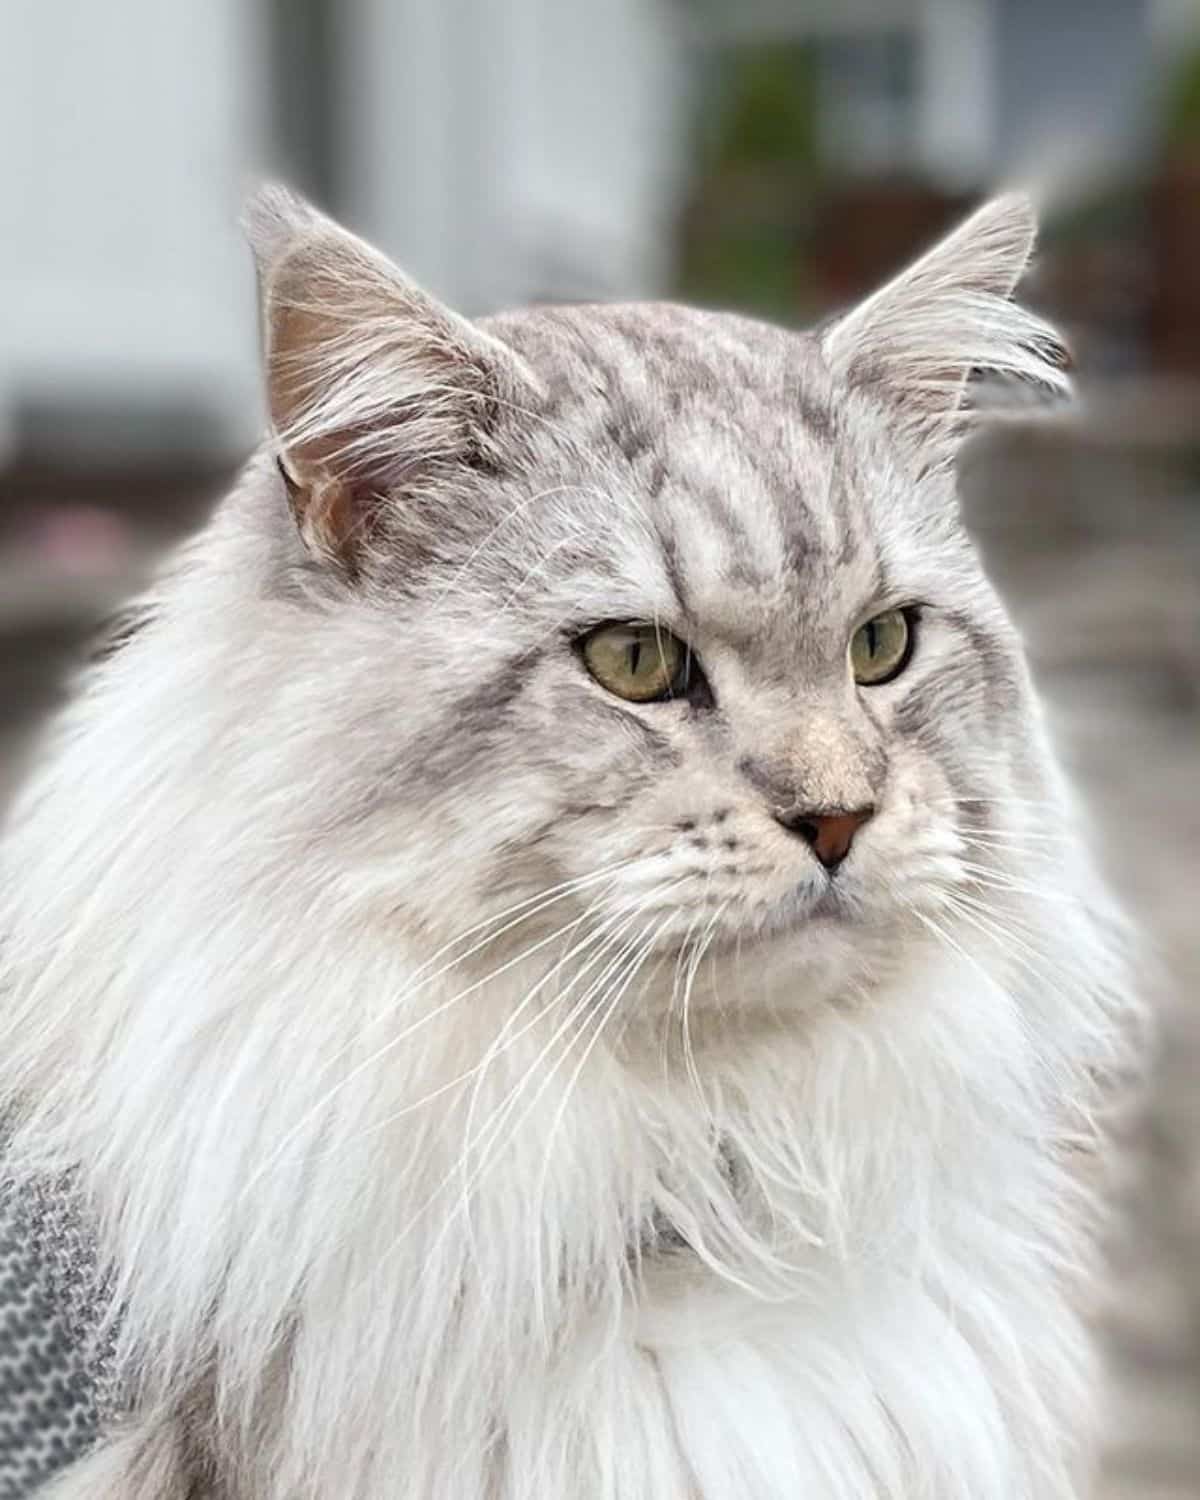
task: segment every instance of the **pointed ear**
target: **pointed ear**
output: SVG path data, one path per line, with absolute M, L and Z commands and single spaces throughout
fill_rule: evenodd
M 822 348 L 835 375 L 853 387 L 870 391 L 890 408 L 905 435 L 926 451 L 929 467 L 952 461 L 971 418 L 969 377 L 982 377 L 990 388 L 1032 387 L 1042 398 L 1061 399 L 1070 394 L 1068 351 L 1054 328 L 1010 300 L 1028 262 L 1036 235 L 1036 218 L 1029 199 L 1015 193 L 993 199 L 887 285 L 831 325 L 822 336 Z M 989 411 L 1002 403 L 989 399 Z
M 258 264 L 269 413 L 279 459 L 300 533 L 312 552 L 353 570 L 387 506 L 464 468 L 494 468 L 502 461 L 494 440 L 497 415 L 505 403 L 527 404 L 537 396 L 537 380 L 513 352 L 424 293 L 376 251 L 282 188 L 267 188 L 255 196 L 246 212 L 246 230 Z

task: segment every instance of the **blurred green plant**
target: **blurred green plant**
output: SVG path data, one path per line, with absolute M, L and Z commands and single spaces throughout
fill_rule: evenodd
M 725 107 L 715 143 L 715 166 L 726 167 L 751 164 L 781 166 L 794 170 L 815 165 L 817 154 L 816 92 L 812 49 L 801 45 L 738 49 L 729 55 Z
M 682 226 L 679 289 L 688 300 L 719 306 L 730 306 L 784 319 L 795 317 L 798 279 L 803 277 L 800 247 L 819 167 L 816 66 L 812 48 L 804 43 L 726 47 L 712 53 L 702 74 L 696 125 L 696 167 L 694 191 Z
M 1200 48 L 1195 48 L 1185 56 L 1167 87 L 1163 122 L 1165 143 L 1168 149 L 1175 147 L 1194 147 L 1200 144 Z

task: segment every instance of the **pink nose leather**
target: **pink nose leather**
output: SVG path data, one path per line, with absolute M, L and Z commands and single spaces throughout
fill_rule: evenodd
M 834 870 L 847 857 L 858 830 L 874 816 L 874 806 L 859 809 L 789 814 L 777 820 L 806 841 L 824 868 Z

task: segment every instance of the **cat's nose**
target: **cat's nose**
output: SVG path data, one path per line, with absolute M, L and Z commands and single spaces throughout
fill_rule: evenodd
M 857 833 L 874 815 L 875 809 L 873 805 L 850 810 L 820 810 L 804 809 L 775 813 L 776 820 L 785 828 L 804 839 L 824 867 L 831 871 L 835 870 L 847 856 Z

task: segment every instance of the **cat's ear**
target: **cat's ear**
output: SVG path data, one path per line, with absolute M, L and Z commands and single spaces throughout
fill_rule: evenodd
M 446 481 L 464 467 L 493 469 L 503 462 L 494 436 L 504 404 L 528 404 L 538 388 L 535 377 L 513 352 L 418 288 L 382 255 L 285 190 L 273 186 L 260 191 L 249 203 L 244 222 L 258 265 L 269 414 L 278 455 L 299 529 L 310 550 L 354 570 L 386 507 L 417 491 Z
M 993 198 L 901 274 L 825 329 L 821 344 L 834 374 L 853 387 L 868 390 L 887 405 L 900 427 L 922 450 L 930 465 L 952 459 L 974 409 L 995 410 L 1004 404 L 1003 393 L 1032 392 L 1041 399 L 1060 400 L 1070 394 L 1069 354 L 1060 336 L 1049 324 L 1010 300 L 1027 266 L 1036 236 L 1036 217 L 1030 200 L 1019 193 Z M 988 392 L 986 406 L 970 399 L 980 386 Z

